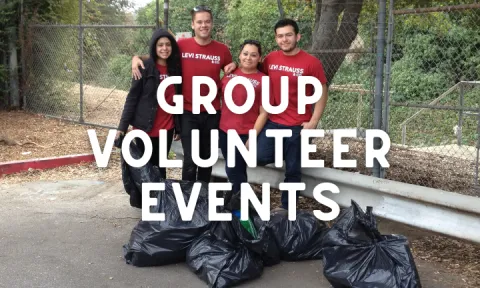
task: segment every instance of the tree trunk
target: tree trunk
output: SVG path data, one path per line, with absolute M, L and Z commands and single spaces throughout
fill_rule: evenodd
M 347 55 L 347 51 L 356 37 L 358 32 L 358 23 L 364 0 L 316 0 L 316 8 L 315 23 L 313 33 L 311 50 L 313 54 L 320 56 L 326 75 L 327 80 L 329 84 L 335 75 Z M 343 51 L 325 53 L 320 50 L 330 50 L 334 49 Z
M 277 4 L 281 20 L 282 19 L 286 18 L 285 17 L 285 14 L 283 8 L 283 6 L 281 0 L 277 0 Z

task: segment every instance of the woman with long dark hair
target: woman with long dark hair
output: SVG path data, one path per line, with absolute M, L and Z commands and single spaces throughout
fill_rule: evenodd
M 159 130 L 167 130 L 167 155 L 170 149 L 173 138 L 179 140 L 180 127 L 177 115 L 173 115 L 165 111 L 159 106 L 157 98 L 157 90 L 161 81 L 171 76 L 181 76 L 181 56 L 179 48 L 175 39 L 167 30 L 159 29 L 153 33 L 150 44 L 150 58 L 143 63 L 145 68 L 141 70 L 142 76 L 139 80 L 133 79 L 130 91 L 126 99 L 117 134 L 117 140 L 121 138 L 126 132 L 129 126 L 132 125 L 134 129 L 140 129 L 147 133 L 152 142 L 153 148 L 152 155 L 149 162 L 160 168 L 162 178 L 166 179 L 166 169 L 159 167 Z M 181 84 L 175 84 L 167 87 L 163 96 L 168 104 L 174 105 L 173 96 L 182 93 Z M 146 151 L 142 141 L 137 141 L 137 144 L 142 152 Z M 164 159 L 168 156 L 164 154 Z
M 243 143 L 248 147 L 249 137 L 249 131 L 254 128 L 258 135 L 263 128 L 267 120 L 268 115 L 261 105 L 261 87 L 262 77 L 266 75 L 262 71 L 261 63 L 262 51 L 260 42 L 253 40 L 245 40 L 240 47 L 239 62 L 239 67 L 230 74 L 225 76 L 221 81 L 222 95 L 222 102 L 221 115 L 219 127 L 219 145 L 227 164 L 227 137 L 228 130 L 235 130 L 240 137 Z M 225 88 L 230 80 L 239 76 L 245 77 L 251 82 L 255 92 L 255 98 L 254 103 L 250 110 L 243 114 L 237 114 L 230 110 L 225 103 Z M 226 172 L 228 179 L 232 184 L 232 195 L 238 199 L 241 183 L 247 183 L 247 164 L 237 149 L 235 149 L 235 167 L 230 168 L 226 163 Z M 232 100 L 238 106 L 242 106 L 247 100 L 247 89 L 241 85 L 236 85 L 232 91 Z M 251 140 L 256 142 L 256 139 Z

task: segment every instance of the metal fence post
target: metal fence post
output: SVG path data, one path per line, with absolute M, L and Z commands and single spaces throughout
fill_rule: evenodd
M 393 40 L 394 18 L 393 14 L 394 6 L 394 0 L 390 0 L 389 11 L 388 29 L 387 38 L 387 53 L 386 57 L 385 88 L 385 111 L 383 123 L 385 132 L 389 134 L 389 120 L 390 104 L 389 106 L 390 98 L 390 91 L 391 71 L 391 67 L 393 48 Z
M 165 29 L 169 30 L 168 29 L 168 22 L 169 6 L 169 0 L 164 0 L 164 21 L 163 21 Z
M 156 29 L 159 29 L 160 28 L 159 13 L 159 0 L 156 0 L 156 15 L 155 13 L 156 17 Z
M 479 166 L 480 142 L 480 110 L 478 110 L 477 113 L 477 141 L 476 158 L 475 177 L 475 187 L 478 188 L 479 182 Z
M 79 74 L 80 96 L 80 113 L 79 122 L 82 123 L 84 122 L 83 115 L 83 98 L 84 94 L 83 87 L 83 37 L 82 16 L 82 0 L 79 0 Z
M 463 121 L 463 117 L 464 111 L 462 110 L 459 111 L 459 116 L 457 134 L 457 145 L 460 146 L 462 145 L 462 133 Z M 459 106 L 462 107 L 464 106 L 464 90 L 463 86 L 464 86 L 462 82 L 460 82 L 459 85 L 460 94 L 459 101 Z
M 379 0 L 379 5 L 378 22 L 377 33 L 376 66 L 375 91 L 374 108 L 374 129 L 382 129 L 382 109 L 383 87 L 384 56 L 385 38 L 385 30 L 386 8 L 386 0 Z M 377 159 L 374 159 L 373 175 L 376 177 L 382 177 L 382 169 Z M 382 145 L 380 138 L 374 138 L 374 149 L 380 149 Z
M 21 80 L 20 89 L 21 95 L 20 97 L 22 101 L 22 106 L 25 111 L 26 108 L 26 100 L 25 91 L 22 90 L 25 88 L 26 69 L 25 58 L 25 36 L 26 32 L 25 28 L 24 9 L 24 0 L 20 0 L 20 31 L 19 36 L 21 45 L 20 49 L 21 59 Z

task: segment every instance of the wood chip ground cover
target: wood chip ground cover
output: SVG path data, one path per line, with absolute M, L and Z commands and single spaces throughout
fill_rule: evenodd
M 35 158 L 87 153 L 92 153 L 86 129 L 95 128 L 102 148 L 107 134 L 107 129 L 80 125 L 22 112 L 0 112 L 1 135 L 18 142 L 23 143 L 30 141 L 39 144 L 11 145 L 0 141 L 0 162 Z M 447 157 L 428 154 L 397 148 L 391 148 L 389 155 L 391 168 L 386 171 L 388 179 L 437 188 L 471 195 L 475 192 L 471 188 L 472 171 L 470 161 L 455 159 L 451 160 Z M 453 271 L 461 275 L 465 282 L 463 287 L 480 287 L 480 245 L 465 242 L 428 233 L 411 241 L 413 256 L 437 264 L 444 269 Z M 95 163 L 86 163 L 73 165 L 42 171 L 33 170 L 11 175 L 7 175 L 0 178 L 0 183 L 7 184 L 44 180 L 56 181 L 71 179 L 92 179 L 106 181 L 121 181 L 120 157 L 118 151 L 113 152 L 107 168 L 98 168 Z M 361 173 L 370 174 L 369 168 L 365 168 L 365 154 L 364 143 L 357 141 L 349 141 L 350 151 L 344 155 L 342 159 L 358 159 L 358 169 Z M 319 149 L 311 158 L 325 160 L 325 167 L 332 167 L 333 155 L 331 151 L 332 142 L 327 138 L 321 142 L 317 142 Z M 298 209 L 326 209 L 314 200 L 301 197 Z M 280 194 L 278 190 L 272 188 L 271 201 L 272 208 L 280 205 Z M 168 177 L 177 179 L 181 178 L 181 169 L 167 169 Z M 259 187 L 254 185 L 255 191 L 260 191 Z M 21 154 L 28 151 L 32 153 L 27 155 Z M 358 172 L 353 169 L 343 169 L 349 171 Z

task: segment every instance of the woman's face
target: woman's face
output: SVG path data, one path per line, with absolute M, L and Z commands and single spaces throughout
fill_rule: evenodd
M 257 46 L 256 46 L 252 44 L 246 44 L 241 51 L 239 56 L 240 64 L 243 68 L 250 69 L 256 69 L 258 64 L 260 61 L 261 57 L 258 50 Z
M 172 47 L 169 38 L 165 37 L 162 37 L 158 39 L 156 45 L 156 53 L 159 58 L 162 59 L 166 60 L 171 54 L 172 52 Z

